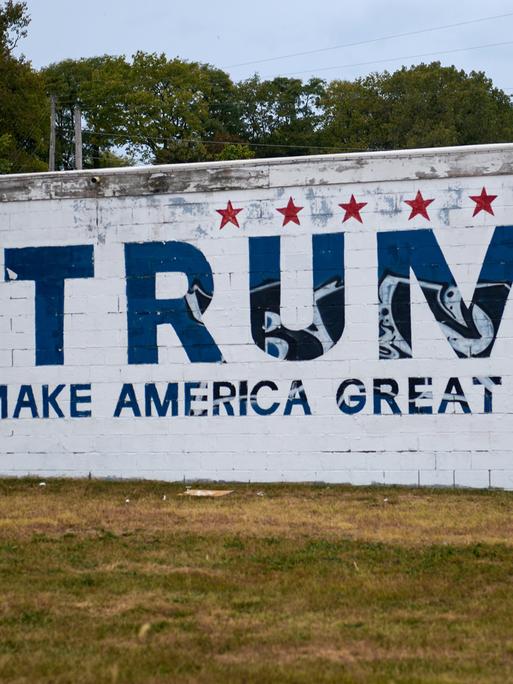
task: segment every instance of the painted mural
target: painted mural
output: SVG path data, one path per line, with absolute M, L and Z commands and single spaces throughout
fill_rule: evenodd
M 364 159 L 318 159 L 235 166 L 229 189 L 211 189 L 218 171 L 208 168 L 165 170 L 170 183 L 182 183 L 179 190 L 144 194 L 146 170 L 132 170 L 119 184 L 113 171 L 82 196 L 76 184 L 49 195 L 45 184 L 0 205 L 0 249 L 4 278 L 0 285 L 0 471 L 6 474 L 36 473 L 184 479 L 302 480 L 363 483 L 454 484 L 513 486 L 513 457 L 510 448 L 513 374 L 510 370 L 513 318 L 510 293 L 513 281 L 513 191 L 504 161 L 495 150 L 482 149 L 467 155 L 446 151 Z M 428 154 L 434 178 L 422 177 Z

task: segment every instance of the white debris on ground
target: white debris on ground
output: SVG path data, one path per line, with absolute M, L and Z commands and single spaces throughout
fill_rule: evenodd
M 207 497 L 220 497 L 225 496 L 231 494 L 235 490 L 213 490 L 193 489 L 189 488 L 184 492 L 178 495 L 181 496 Z

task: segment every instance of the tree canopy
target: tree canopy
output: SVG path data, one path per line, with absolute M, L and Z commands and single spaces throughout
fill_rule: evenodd
M 29 21 L 25 2 L 14 2 L 10 0 L 0 6 L 0 172 L 5 173 L 43 170 L 47 168 L 44 159 L 47 152 L 45 133 L 47 125 L 47 100 L 41 77 L 24 58 L 15 58 L 12 53 L 19 40 L 24 37 Z
M 109 55 L 75 60 L 65 60 L 36 71 L 24 57 L 16 57 L 12 52 L 26 33 L 29 23 L 26 3 L 9 0 L 0 5 L 0 174 L 47 169 L 50 95 L 57 101 L 57 168 L 65 170 L 74 167 L 74 136 L 73 111 L 76 104 L 82 111 L 84 167 L 91 168 L 139 163 L 174 163 L 207 160 L 283 156 L 330 152 L 377 150 L 513 141 L 513 104 L 511 98 L 495 86 L 483 72 L 468 73 L 436 62 L 376 73 L 351 81 L 338 78 L 328 83 L 316 77 L 305 82 L 300 79 L 281 77 L 264 80 L 257 75 L 235 83 L 227 73 L 214 66 L 153 53 L 138 52 L 130 58 Z
M 17 2 L 13 0 L 7 0 L 0 8 L 0 50 L 10 53 L 17 45 L 20 39 L 26 36 L 28 27 L 30 20 L 28 15 L 26 2 Z
M 444 67 L 438 61 L 408 68 L 404 67 L 391 74 L 386 71 L 380 74 L 376 73 L 354 81 L 333 81 L 327 88 L 323 102 L 323 133 L 325 144 L 341 145 L 357 149 L 394 149 L 451 145 L 461 145 L 513 141 L 513 108 L 510 98 L 502 91 L 494 87 L 492 81 L 482 72 L 467 73 L 452 66 Z

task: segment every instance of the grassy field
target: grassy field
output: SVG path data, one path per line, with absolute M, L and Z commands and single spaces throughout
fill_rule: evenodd
M 0 682 L 48 683 L 279 682 L 513 682 L 513 494 L 496 492 L 309 486 L 236 486 L 234 494 L 218 499 L 195 499 L 177 496 L 184 486 L 145 482 L 47 481 L 45 488 L 33 480 L 0 480 Z

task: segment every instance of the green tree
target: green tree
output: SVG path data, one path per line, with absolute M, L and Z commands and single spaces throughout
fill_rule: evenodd
M 25 34 L 29 21 L 24 2 L 9 1 L 0 5 L 0 173 L 46 170 L 47 166 L 45 159 L 47 155 L 47 133 L 48 109 L 42 80 L 23 57 L 17 59 L 11 52 Z
M 372 149 L 394 149 L 448 145 L 460 145 L 511 141 L 513 134 L 513 108 L 510 98 L 502 91 L 494 87 L 492 81 L 481 72 L 466 73 L 453 67 L 444 67 L 438 62 L 408 68 L 404 67 L 391 74 L 387 72 L 372 74 L 355 82 L 333 81 L 329 86 L 323 99 L 324 115 L 323 135 L 325 143 L 343 148 Z
M 27 28 L 30 22 L 27 12 L 27 3 L 13 0 L 8 0 L 0 5 L 0 51 L 11 54 L 13 49 L 17 46 L 20 39 L 25 37 L 27 33 Z
M 240 134 L 242 138 L 255 144 L 257 156 L 280 156 L 316 153 L 322 118 L 319 105 L 325 91 L 325 81 L 315 78 L 305 83 L 299 79 L 281 77 L 263 81 L 256 75 L 239 84 L 237 88 L 238 98 L 240 102 Z
M 128 148 L 133 154 L 153 163 L 167 163 L 204 160 L 209 157 L 209 143 L 226 130 L 226 125 L 222 116 L 226 116 L 226 109 L 222 104 L 227 102 L 232 86 L 229 77 L 219 70 L 209 66 L 177 59 L 170 60 L 164 55 L 150 54 L 139 52 L 134 55 L 130 70 L 129 83 L 126 100 L 124 131 Z
M 247 159 L 252 159 L 256 156 L 254 151 L 247 145 L 244 145 L 240 143 L 225 143 L 220 151 L 215 155 L 214 159 L 219 161 Z
M 166 56 L 138 52 L 129 63 L 124 57 L 107 56 L 77 60 L 67 60 L 47 67 L 44 71 L 48 92 L 56 95 L 58 107 L 58 164 L 60 168 L 74 168 L 74 136 L 73 111 L 75 104 L 79 104 L 83 115 L 84 167 L 100 167 L 108 156 L 117 153 L 118 161 L 127 157 L 150 163 L 166 163 L 215 159 L 227 144 L 242 142 L 237 134 L 239 122 L 238 112 L 233 112 L 234 85 L 226 73 L 209 65 L 188 62 L 177 59 L 168 60 Z
M 106 158 L 123 160 L 123 156 L 115 155 L 112 149 L 123 144 L 125 140 L 126 104 L 127 86 L 130 66 L 123 57 L 105 56 L 75 60 L 65 60 L 47 67 L 42 71 L 48 94 L 56 97 L 57 140 L 56 151 L 56 167 L 64 170 L 74 168 L 74 105 L 80 106 L 83 118 L 83 160 L 85 168 L 94 168 L 102 166 Z
M 353 82 L 349 81 L 335 81 L 330 83 L 322 100 L 323 113 L 322 132 L 321 137 L 325 146 L 333 146 L 334 151 L 370 150 L 376 148 L 376 133 L 384 119 L 382 108 L 382 102 L 377 92 L 359 79 Z

